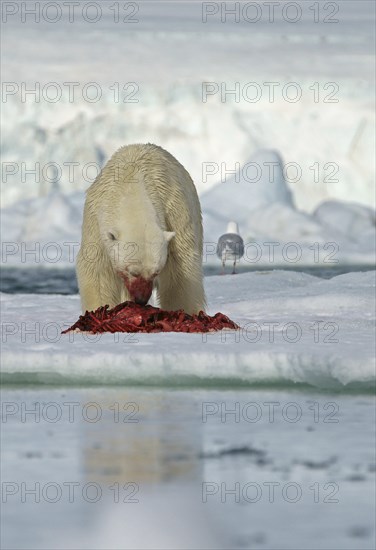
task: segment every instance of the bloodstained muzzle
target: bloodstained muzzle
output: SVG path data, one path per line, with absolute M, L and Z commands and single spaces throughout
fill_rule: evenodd
M 137 277 L 130 279 L 132 280 L 124 278 L 125 285 L 130 295 L 130 299 L 140 305 L 146 305 L 152 293 L 153 287 L 153 280 L 147 280 L 140 276 Z

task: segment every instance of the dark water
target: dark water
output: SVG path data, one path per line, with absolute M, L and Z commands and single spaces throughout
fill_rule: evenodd
M 29 269 L 8 267 L 1 270 L 0 285 L 0 291 L 8 293 L 59 294 L 65 295 L 78 293 L 77 281 L 74 268 L 59 269 L 38 267 Z M 320 266 L 308 267 L 294 265 L 290 268 L 285 266 L 281 267 L 275 266 L 272 268 L 302 272 L 326 279 L 349 272 L 368 271 L 372 269 L 370 265 L 363 265 L 350 266 L 352 265 L 324 267 Z M 256 271 L 270 271 L 270 268 L 258 268 L 247 265 L 237 267 L 237 273 L 242 273 Z M 220 274 L 222 267 L 208 266 L 204 266 L 204 272 L 205 276 L 211 276 Z M 230 277 L 231 271 L 230 266 L 227 272 Z

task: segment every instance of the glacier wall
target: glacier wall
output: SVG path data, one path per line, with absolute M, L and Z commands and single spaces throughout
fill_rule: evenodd
M 235 172 L 253 188 L 252 194 L 265 193 L 265 180 L 269 179 L 271 185 L 275 184 L 273 166 L 267 163 L 248 163 L 249 158 L 260 149 L 275 149 L 283 159 L 284 175 L 298 208 L 311 213 L 321 201 L 332 199 L 351 201 L 374 206 L 374 165 L 370 160 L 374 149 L 373 116 L 370 85 L 363 81 L 357 82 L 343 80 L 333 98 L 339 98 L 337 103 L 315 102 L 309 79 L 305 82 L 300 79 L 298 84 L 305 93 L 298 103 L 290 103 L 278 93 L 272 103 L 265 87 L 259 101 L 252 103 L 243 99 L 244 86 L 240 84 L 240 100 L 228 93 L 223 103 L 221 93 L 208 95 L 204 102 L 202 84 L 177 84 L 162 88 L 148 86 L 143 92 L 139 90 L 134 102 L 115 101 L 114 93 L 104 94 L 98 102 L 78 101 L 71 102 L 64 95 L 57 104 L 41 98 L 39 102 L 21 100 L 20 95 L 9 95 L 3 109 L 2 172 L 2 207 L 7 206 L 21 199 L 45 196 L 56 187 L 63 193 L 85 190 L 95 178 L 100 168 L 120 145 L 138 142 L 154 142 L 169 150 L 191 173 L 200 195 L 221 181 L 225 186 Z M 328 88 L 324 97 L 334 92 Z

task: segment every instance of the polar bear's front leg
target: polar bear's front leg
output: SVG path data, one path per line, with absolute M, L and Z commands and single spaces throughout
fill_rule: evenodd
M 160 305 L 162 309 L 175 311 L 181 309 L 190 314 L 198 314 L 201 310 L 205 311 L 206 306 L 202 275 L 200 269 L 193 269 L 187 276 L 182 273 L 170 274 L 167 269 L 162 271 L 158 279 L 158 290 Z
M 95 310 L 99 307 L 107 305 L 111 308 L 129 299 L 129 295 L 121 280 L 113 271 L 111 265 L 102 265 L 102 262 L 96 262 L 88 261 L 79 253 L 77 259 L 76 271 L 82 308 L 82 312 Z

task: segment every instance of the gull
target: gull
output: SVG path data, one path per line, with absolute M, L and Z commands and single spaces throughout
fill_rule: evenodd
M 217 246 L 217 256 L 222 262 L 223 269 L 222 274 L 225 274 L 225 265 L 226 261 L 233 261 L 233 269 L 232 274 L 235 274 L 235 267 L 236 263 L 244 254 L 244 243 L 242 238 L 239 233 L 238 223 L 232 221 L 228 223 L 227 229 L 226 233 L 219 238 Z

